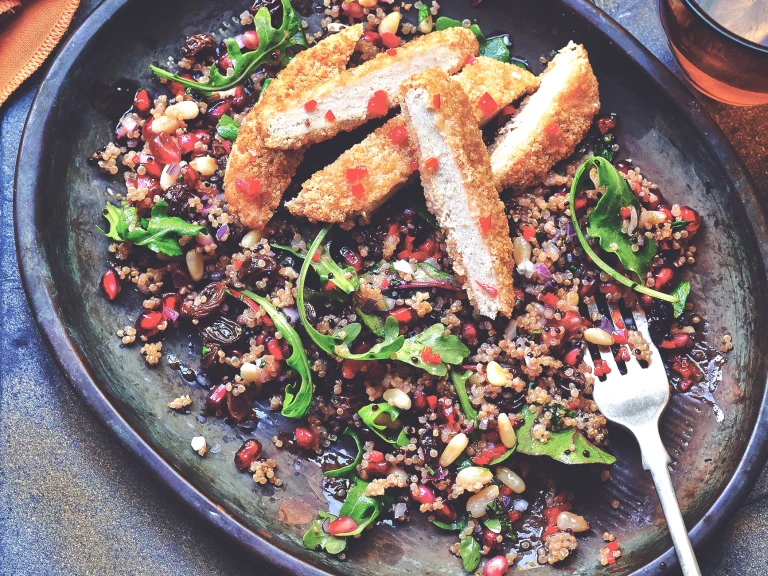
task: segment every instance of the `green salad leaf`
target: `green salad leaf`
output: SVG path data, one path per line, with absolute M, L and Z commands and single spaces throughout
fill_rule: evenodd
M 426 20 L 431 17 L 431 13 L 430 8 L 427 4 L 422 4 L 419 8 L 418 12 L 417 23 L 419 25 Z
M 511 57 L 508 46 L 502 38 L 493 38 L 480 43 L 479 54 L 481 56 L 492 58 L 506 63 L 510 63 Z
M 314 388 L 312 381 L 310 364 L 300 337 L 296 330 L 291 326 L 286 317 L 273 306 L 267 299 L 247 290 L 237 291 L 229 289 L 230 294 L 243 300 L 247 298 L 263 308 L 272 320 L 276 328 L 291 347 L 292 353 L 285 361 L 287 365 L 294 369 L 300 376 L 301 380 L 287 385 L 285 389 L 285 396 L 282 411 L 283 416 L 295 419 L 303 417 L 309 409 L 313 398 Z
M 441 529 L 449 531 L 463 532 L 466 528 L 468 524 L 468 517 L 466 513 L 458 516 L 456 520 L 450 523 L 443 522 L 435 519 L 431 523 Z
M 481 559 L 481 547 L 478 541 L 470 535 L 461 540 L 460 549 L 460 556 L 462 560 L 464 569 L 469 573 L 474 572 L 479 566 Z
M 358 434 L 354 430 L 347 428 L 343 433 L 353 438 L 357 448 L 357 453 L 354 459 L 351 463 L 340 468 L 324 472 L 324 475 L 328 477 L 343 477 L 350 473 L 354 473 L 356 468 L 362 460 L 363 456 L 363 449 L 362 442 Z
M 565 428 L 558 431 L 550 430 L 550 438 L 545 444 L 532 436 L 532 428 L 539 412 L 531 412 L 530 407 L 526 405 L 523 410 L 525 420 L 523 425 L 517 432 L 517 443 L 516 450 L 521 453 L 534 456 L 546 456 L 567 464 L 612 464 L 616 461 L 615 457 L 588 441 L 577 428 Z M 570 450 L 571 445 L 575 445 L 575 450 Z
M 436 30 L 441 31 L 449 28 L 460 27 L 464 27 L 460 21 L 446 17 L 438 17 L 435 23 Z M 483 34 L 478 25 L 472 24 L 469 28 L 475 35 L 477 37 L 478 41 L 482 43 L 485 39 Z
M 681 281 L 670 294 L 678 298 L 677 302 L 673 303 L 673 312 L 674 318 L 678 318 L 683 313 L 688 296 L 689 296 L 691 287 L 690 282 L 686 281 Z
M 175 82 L 202 93 L 208 93 L 225 91 L 244 84 L 252 73 L 263 64 L 271 62 L 273 53 L 279 52 L 281 65 L 286 65 L 290 60 L 288 49 L 295 46 L 307 46 L 300 19 L 288 0 L 282 0 L 283 18 L 281 26 L 277 29 L 272 27 L 270 11 L 265 7 L 260 8 L 254 17 L 254 26 L 260 41 L 257 49 L 243 53 L 234 38 L 228 38 L 225 43 L 228 55 L 233 67 L 233 74 L 224 76 L 216 65 L 211 66 L 208 80 L 203 83 L 183 78 L 177 73 L 171 73 L 159 67 L 151 66 L 151 70 L 155 75 Z
M 217 133 L 223 138 L 232 141 L 236 140 L 239 130 L 240 124 L 227 114 L 223 114 L 217 124 Z
M 502 526 L 500 520 L 496 517 L 487 518 L 483 523 L 488 529 L 497 534 L 501 533 Z
M 395 355 L 398 360 L 422 369 L 433 375 L 440 376 L 445 376 L 447 372 L 446 364 L 460 365 L 470 352 L 457 336 L 453 335 L 444 336 L 444 324 L 438 323 L 431 326 L 420 333 L 407 339 Z M 441 363 L 429 363 L 424 361 L 422 354 L 428 347 L 434 355 L 440 356 Z
M 393 445 L 400 446 L 405 446 L 410 443 L 401 425 L 398 433 L 395 436 L 395 431 L 388 426 L 397 421 L 400 414 L 400 410 L 383 401 L 383 403 L 365 405 L 358 412 L 365 425 L 372 431 L 385 441 Z M 386 422 L 379 422 L 383 415 Z
M 384 337 L 384 329 L 385 321 L 378 316 L 364 312 L 360 307 L 356 307 L 355 312 L 361 319 L 367 328 L 380 337 Z
M 578 169 L 574 178 L 570 194 L 570 205 L 575 207 L 576 196 L 583 190 L 594 188 L 594 184 L 589 176 L 592 167 L 597 168 L 599 186 L 605 186 L 605 192 L 593 210 L 587 217 L 587 229 L 591 237 L 599 238 L 600 246 L 605 250 L 616 254 L 624 267 L 635 272 L 642 278 L 650 267 L 650 262 L 656 252 L 656 245 L 650 238 L 646 238 L 646 245 L 637 252 L 632 252 L 630 237 L 621 232 L 622 221 L 619 209 L 625 206 L 635 206 L 639 214 L 639 203 L 618 171 L 606 159 L 599 157 L 590 157 Z M 625 276 L 613 268 L 598 256 L 585 237 L 580 227 L 576 209 L 572 213 L 572 222 L 578 239 L 585 252 L 597 266 L 623 285 L 631 288 L 638 292 L 673 303 L 678 301 L 677 297 L 648 288 L 642 284 Z
M 452 369 L 450 373 L 451 381 L 455 388 L 463 412 L 466 418 L 473 421 L 477 426 L 479 419 L 479 415 L 477 411 L 470 402 L 466 388 L 466 382 L 472 374 L 470 370 L 462 374 Z
M 207 231 L 206 227 L 190 223 L 178 217 L 167 215 L 168 209 L 168 202 L 160 201 L 153 206 L 149 219 L 139 218 L 135 207 L 124 202 L 120 208 L 108 203 L 103 213 L 109 224 L 109 232 L 104 232 L 101 228 L 97 227 L 100 233 L 111 239 L 122 242 L 127 241 L 140 246 L 145 246 L 154 252 L 161 253 L 171 256 L 181 256 L 183 252 L 177 238 L 185 235 L 196 236 Z
M 358 528 L 351 532 L 338 535 L 344 537 L 359 535 L 367 527 L 374 522 L 381 512 L 390 506 L 393 501 L 392 497 L 386 495 L 378 497 L 372 497 L 365 494 L 369 482 L 364 481 L 355 477 L 354 484 L 349 490 L 346 499 L 339 512 L 339 516 L 346 516 L 352 518 L 358 524 Z
M 322 526 L 324 519 L 319 519 L 313 521 L 310 527 L 303 537 L 303 543 L 306 548 L 313 550 L 317 550 L 321 549 L 331 554 L 335 555 L 341 553 L 346 547 L 346 539 L 333 536 L 324 532 Z M 330 518 L 332 522 L 336 517 L 328 514 L 324 517 Z
M 673 221 L 670 225 L 672 229 L 677 229 L 686 227 L 687 225 L 692 223 L 694 221 L 688 220 L 679 220 L 675 221 Z
M 326 243 L 324 252 L 321 256 L 312 258 L 311 263 L 312 267 L 318 274 L 323 285 L 330 281 L 338 288 L 347 294 L 351 294 L 359 289 L 359 279 L 356 271 L 353 267 L 349 266 L 343 269 L 330 257 L 330 243 Z M 306 254 L 302 254 L 285 245 L 276 244 L 272 243 L 271 247 L 286 251 L 303 260 L 306 258 Z
M 261 99 L 269 85 L 271 84 L 272 80 L 272 78 L 268 77 L 263 82 L 257 98 L 257 103 Z

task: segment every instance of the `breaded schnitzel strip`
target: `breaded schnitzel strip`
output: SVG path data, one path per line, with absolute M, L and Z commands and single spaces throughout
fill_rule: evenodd
M 463 286 L 477 313 L 493 318 L 499 313 L 509 317 L 514 307 L 512 242 L 503 203 L 499 198 L 497 185 L 490 169 L 490 159 L 480 131 L 475 122 L 470 102 L 457 83 L 440 70 L 431 69 L 404 83 L 403 115 L 418 159 L 420 175 L 428 208 L 436 218 L 445 235 L 448 253 L 454 259 L 453 268 L 459 277 L 463 277 Z
M 281 151 L 263 147 L 263 137 L 258 122 L 258 110 L 263 106 L 280 101 L 344 71 L 357 43 L 363 32 L 362 25 L 355 25 L 330 36 L 296 56 L 262 94 L 262 98 L 248 114 L 241 126 L 228 160 L 224 181 L 225 198 L 231 213 L 239 216 L 243 225 L 255 229 L 262 229 L 272 216 L 303 158 L 304 150 Z
M 451 74 L 460 70 L 469 57 L 478 54 L 478 42 L 473 33 L 467 28 L 451 28 L 424 35 L 396 49 L 389 50 L 362 64 L 284 101 L 261 108 L 260 116 L 265 132 L 265 145 L 280 149 L 296 149 L 329 139 L 343 131 L 349 131 L 363 124 L 371 118 L 383 116 L 391 108 L 399 104 L 400 98 L 399 88 L 403 81 L 428 68 L 437 67 Z
M 404 120 L 397 116 L 372 133 L 367 138 L 344 153 L 334 162 L 307 180 L 298 196 L 285 204 L 293 215 L 306 217 L 312 221 L 343 222 L 358 216 L 368 216 L 399 190 L 415 171 L 413 151 L 407 141 L 400 143 L 392 138 L 405 129 Z M 485 57 L 478 57 L 476 62 L 463 68 L 454 78 L 468 96 L 477 124 L 481 126 L 494 117 L 499 109 L 536 89 L 539 83 L 535 76 L 516 66 Z M 360 166 L 366 166 L 368 176 L 359 180 L 364 190 L 359 197 L 351 194 L 347 171 Z M 485 98 L 481 107 L 480 102 L 486 93 L 492 98 L 491 103 Z M 491 111 L 495 104 L 496 111 Z
M 584 47 L 571 42 L 557 54 L 541 77 L 540 89 L 525 101 L 516 115 L 500 132 L 490 150 L 492 168 L 502 187 L 522 189 L 543 181 L 548 171 L 559 161 L 571 155 L 579 142 L 583 139 L 600 107 L 598 85 Z

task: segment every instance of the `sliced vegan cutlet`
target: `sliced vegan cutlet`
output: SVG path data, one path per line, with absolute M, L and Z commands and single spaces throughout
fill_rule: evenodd
M 399 116 L 392 119 L 343 154 L 333 163 L 316 173 L 304 183 L 298 196 L 285 204 L 292 214 L 323 222 L 345 222 L 359 216 L 367 217 L 406 184 L 415 170 L 415 157 L 408 140 L 404 120 Z M 478 57 L 475 62 L 467 65 L 454 78 L 468 98 L 476 125 L 482 126 L 495 116 L 501 108 L 535 90 L 539 84 L 537 77 L 519 67 L 486 57 Z M 364 166 L 366 173 L 360 171 Z M 356 193 L 352 193 L 354 185 Z
M 447 251 L 454 261 L 453 267 L 477 312 L 492 319 L 498 314 L 510 316 L 514 306 L 512 242 L 503 203 L 499 198 L 497 185 L 490 169 L 490 160 L 469 99 L 458 83 L 439 70 L 434 69 L 423 72 L 404 83 L 403 116 L 415 151 L 428 208 L 436 218 L 446 237 Z
M 340 74 L 345 68 L 363 31 L 362 25 L 355 25 L 328 37 L 306 50 L 298 53 L 283 71 L 269 85 L 262 95 L 260 100 L 248 114 L 241 126 L 229 156 L 224 179 L 224 194 L 231 213 L 237 215 L 247 228 L 262 229 L 271 218 L 303 157 L 304 149 L 283 151 L 267 148 L 263 145 L 263 132 L 258 121 L 258 112 L 261 107 L 279 102 L 311 87 L 331 76 Z
M 358 66 L 282 101 L 260 108 L 260 115 L 265 132 L 265 145 L 280 149 L 296 149 L 329 139 L 343 131 L 349 131 L 363 124 L 369 119 L 383 116 L 400 101 L 399 86 L 408 78 L 428 68 L 437 67 L 449 73 L 455 73 L 464 65 L 468 58 L 478 53 L 478 43 L 473 33 L 467 28 L 452 28 L 424 35 L 396 49 L 389 50 Z
M 579 142 L 583 139 L 600 108 L 598 84 L 584 47 L 571 42 L 559 52 L 542 75 L 539 89 L 525 101 L 515 116 L 500 132 L 490 149 L 492 169 L 502 186 L 520 190 L 543 181 L 548 171 L 559 161 L 571 155 Z

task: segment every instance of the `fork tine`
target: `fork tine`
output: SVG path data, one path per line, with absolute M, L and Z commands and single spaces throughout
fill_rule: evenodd
M 637 329 L 652 346 L 652 343 L 648 329 L 648 322 L 644 312 L 642 308 L 637 303 L 632 310 L 632 315 Z
M 624 362 L 628 373 L 633 372 L 631 371 L 641 370 L 642 368 L 634 354 L 632 354 L 630 348 L 630 360 Z M 613 314 L 616 313 L 623 319 L 623 316 L 619 307 L 615 302 L 608 302 L 608 306 L 613 318 Z

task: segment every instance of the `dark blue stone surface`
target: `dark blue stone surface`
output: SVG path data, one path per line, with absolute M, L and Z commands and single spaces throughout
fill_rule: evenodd
M 0 109 L 0 361 L 0 575 L 50 575 L 93 574 L 128 575 L 203 574 L 214 575 L 265 574 L 265 570 L 210 533 L 169 492 L 158 486 L 144 470 L 92 416 L 63 378 L 42 341 L 26 303 L 17 268 L 12 221 L 13 178 L 18 145 L 26 115 L 42 73 L 36 73 Z M 703 572 L 709 575 L 768 574 L 768 473 L 764 472 L 747 501 L 700 557 Z M 764 207 L 768 205 L 768 107 L 735 108 L 701 98 L 733 143 L 757 183 Z M 680 72 L 668 49 L 653 0 L 596 0 L 596 4 L 613 16 L 675 72 Z M 83 0 L 74 24 L 80 23 L 98 2 Z M 56 214 L 51 214 L 50 226 L 56 226 Z

